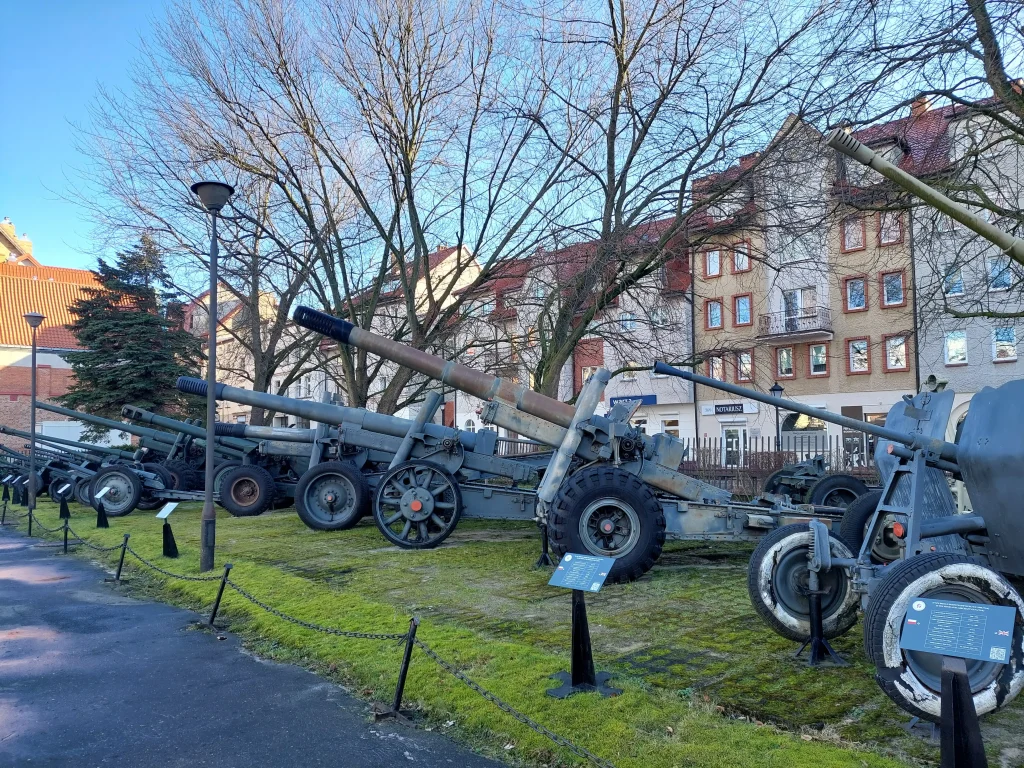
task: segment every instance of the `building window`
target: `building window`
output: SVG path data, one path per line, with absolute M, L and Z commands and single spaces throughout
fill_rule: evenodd
M 996 291 L 1009 289 L 1011 284 L 1010 261 L 1008 256 L 1003 254 L 988 257 L 989 291 Z
M 993 329 L 993 361 L 1011 361 L 1017 359 L 1016 348 L 1015 327 L 1001 327 Z
M 752 352 L 748 351 L 738 353 L 736 359 L 736 376 L 738 382 L 748 382 L 753 380 L 753 361 Z
M 598 366 L 581 366 L 581 384 L 585 384 L 598 370 Z
M 879 215 L 879 241 L 881 245 L 891 245 L 901 242 L 903 238 L 902 227 L 902 221 L 900 213 L 896 212 L 881 212 Z
M 648 422 L 646 418 L 637 418 L 632 420 L 631 420 L 630 424 L 642 434 L 645 435 L 647 434 L 647 424 Z
M 708 377 L 721 381 L 725 381 L 724 372 L 724 363 L 722 357 L 709 357 L 707 360 L 707 373 Z
M 635 314 L 627 312 L 620 313 L 619 321 L 621 330 L 625 332 L 631 332 L 635 330 L 637 325 L 637 319 Z
M 902 336 L 893 336 L 885 338 L 885 349 L 886 371 L 904 371 L 909 370 L 906 337 Z
M 734 296 L 734 325 L 741 326 L 752 324 L 751 313 L 751 297 L 748 293 L 747 295 Z
M 862 311 L 867 309 L 866 278 L 860 277 L 846 278 L 844 282 L 845 309 L 847 312 L 858 311 Z
M 884 273 L 881 278 L 882 284 L 882 307 L 904 306 L 906 303 L 904 285 L 904 271 L 898 271 L 898 272 Z
M 739 242 L 734 245 L 733 250 L 733 272 L 747 272 L 750 268 L 749 244 L 745 242 Z
M 471 433 L 475 433 L 476 429 L 476 425 L 474 419 L 467 419 L 464 426 L 465 431 Z
M 827 345 L 823 344 L 811 344 L 809 347 L 809 376 L 824 376 L 828 375 L 828 366 Z
M 243 414 L 241 415 L 237 415 L 236 418 L 236 423 L 241 424 L 246 424 L 247 422 L 247 415 Z
M 816 288 L 809 287 L 800 289 L 784 290 L 782 294 L 784 314 L 787 319 L 813 316 L 816 310 Z M 787 326 L 788 331 L 794 329 Z
M 868 339 L 856 339 L 847 341 L 848 348 L 847 352 L 848 356 L 848 373 L 868 373 L 870 369 L 869 346 Z
M 793 364 L 793 351 L 792 347 L 781 347 L 776 349 L 777 377 L 793 377 L 794 373 Z
M 716 277 L 721 275 L 721 268 L 720 251 L 716 249 L 704 252 L 705 270 L 705 277 Z
M 944 345 L 945 349 L 945 363 L 948 365 L 957 365 L 968 364 L 966 331 L 960 330 L 947 332 L 945 335 Z
M 716 299 L 705 301 L 705 318 L 706 330 L 719 329 L 723 327 L 723 309 L 721 300 Z
M 865 222 L 863 216 L 850 216 L 843 220 L 841 225 L 842 247 L 843 251 L 849 251 L 860 250 L 864 248 L 866 243 L 865 228 Z
M 662 433 L 678 438 L 680 434 L 679 423 L 679 419 L 675 418 L 671 419 L 662 419 Z
M 622 372 L 622 381 L 629 382 L 635 382 L 637 379 L 637 370 L 628 370 Z M 624 367 L 633 368 L 639 368 L 638 362 L 632 361 L 627 361 Z
M 959 296 L 964 294 L 964 282 L 961 268 L 954 266 L 950 266 L 946 273 L 943 282 L 943 293 L 947 296 Z

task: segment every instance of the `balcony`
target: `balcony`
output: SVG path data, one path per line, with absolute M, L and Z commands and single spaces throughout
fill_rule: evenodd
M 758 322 L 758 338 L 775 341 L 824 341 L 833 339 L 831 308 L 826 307 L 806 307 L 795 311 L 786 311 L 759 315 Z

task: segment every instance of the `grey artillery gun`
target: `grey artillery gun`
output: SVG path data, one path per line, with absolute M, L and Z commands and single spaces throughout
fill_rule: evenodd
M 609 577 L 613 581 L 630 581 L 648 571 L 660 556 L 666 535 L 691 539 L 754 540 L 784 524 L 808 519 L 815 511 L 810 507 L 795 507 L 778 498 L 751 503 L 733 503 L 729 492 L 686 475 L 678 470 L 685 448 L 681 441 L 667 434 L 645 435 L 629 421 L 639 403 L 617 404 L 604 416 L 595 413 L 611 374 L 601 368 L 585 383 L 575 406 L 547 397 L 518 384 L 455 363 L 383 337 L 316 310 L 300 306 L 293 316 L 298 324 L 411 369 L 484 400 L 483 421 L 510 430 L 553 449 L 539 469 L 540 482 L 517 517 L 536 519 L 557 554 L 584 552 L 617 558 Z M 438 471 L 441 454 L 412 460 L 412 477 L 378 485 L 373 501 L 375 516 L 394 527 L 417 520 L 423 476 Z M 473 436 L 460 432 L 453 449 Z M 360 411 L 374 421 L 392 418 Z M 396 433 L 413 427 L 391 422 Z M 494 466 L 498 458 L 487 456 L 483 464 Z
M 860 479 L 852 475 L 840 473 L 829 474 L 825 456 L 819 455 L 796 463 L 787 464 L 767 477 L 762 491 L 767 494 L 780 494 L 788 496 L 794 501 L 816 505 L 845 508 L 869 491 L 868 486 Z
M 265 458 L 290 459 L 300 474 L 294 492 L 296 512 L 307 526 L 321 530 L 348 530 L 370 511 L 385 538 L 403 548 L 433 548 L 452 532 L 462 516 L 531 519 L 535 494 L 516 486 L 537 484 L 539 459 L 513 460 L 497 456 L 497 435 L 492 429 L 469 433 L 431 423 L 442 401 L 436 393 L 429 395 L 416 418 L 411 420 L 328 403 L 294 399 L 217 384 L 215 398 L 291 414 L 319 423 L 316 429 L 279 428 L 218 423 L 216 434 L 260 440 L 258 453 Z M 273 494 L 270 475 L 260 479 L 262 468 L 251 464 L 248 471 L 226 476 L 221 489 L 222 499 L 238 492 L 240 483 L 253 483 L 252 494 L 262 496 L 264 510 Z M 198 395 L 206 393 L 206 381 L 184 377 L 178 379 L 178 389 Z M 408 488 L 422 488 L 409 501 L 409 515 L 401 515 L 399 501 Z

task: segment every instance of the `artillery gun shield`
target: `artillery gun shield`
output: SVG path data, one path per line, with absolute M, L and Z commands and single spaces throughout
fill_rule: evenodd
M 866 653 L 877 669 L 876 678 L 885 693 L 899 706 L 914 715 L 938 723 L 941 717 L 941 655 L 901 649 L 899 640 L 908 606 L 914 599 L 920 597 L 1015 607 L 1017 611 L 1011 647 L 1011 657 L 1003 661 L 966 660 L 975 708 L 979 716 L 997 710 L 1010 703 L 1024 688 L 1024 600 L 1001 575 L 972 558 L 957 553 L 927 552 L 894 565 L 873 591 L 864 619 L 864 641 Z
M 313 466 L 302 475 L 297 484 L 295 494 L 295 508 L 300 518 L 309 527 L 316 530 L 346 530 L 356 525 L 362 517 L 370 511 L 370 491 L 365 478 L 359 470 L 346 462 L 332 461 Z
M 374 505 L 374 519 L 381 533 L 390 541 L 400 547 L 410 549 L 424 549 L 436 547 L 454 530 L 462 513 L 463 503 L 458 482 L 445 468 L 425 461 L 412 460 L 392 468 L 382 477 L 377 489 Z
M 999 571 L 1024 576 L 1024 515 L 1021 508 L 1024 495 L 1024 401 L 1024 380 L 1015 380 L 996 388 L 984 388 L 972 398 L 960 437 L 957 459 L 975 512 L 984 517 L 989 541 L 981 549 L 991 565 Z

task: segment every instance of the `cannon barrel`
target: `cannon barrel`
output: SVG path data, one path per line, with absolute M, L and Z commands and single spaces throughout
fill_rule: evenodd
M 150 412 L 136 406 L 127 405 L 122 408 L 121 415 L 134 421 L 143 422 L 158 427 L 183 433 L 195 438 L 206 439 L 207 433 L 206 428 L 173 419 Z M 226 437 L 218 441 L 221 445 L 249 452 L 257 446 L 252 441 L 231 437 Z
M 49 436 L 36 434 L 35 439 L 37 443 L 41 443 L 60 446 L 67 446 L 78 451 L 87 453 L 91 452 L 131 460 L 135 457 L 133 453 L 98 445 Z M 0 434 L 8 434 L 26 439 L 32 440 L 31 433 L 0 425 Z
M 37 402 L 37 408 L 66 416 L 72 419 L 94 424 L 141 437 L 150 437 L 163 442 L 173 442 L 175 436 L 162 431 L 125 423 L 43 402 Z
M 405 437 L 413 420 L 377 413 L 364 409 L 333 405 L 325 403 L 287 398 L 282 396 L 242 389 L 218 383 L 215 388 L 215 398 L 289 414 L 321 423 L 338 426 L 343 423 L 355 424 L 369 431 L 400 437 Z M 429 436 L 441 439 L 456 437 L 467 450 L 473 450 L 477 444 L 477 434 L 457 430 L 428 422 L 423 429 Z M 177 381 L 179 391 L 206 397 L 207 381 L 190 377 L 180 377 Z
M 1024 241 L 1001 230 L 890 162 L 843 130 L 835 128 L 826 138 L 826 145 L 855 160 L 875 170 L 901 188 L 913 194 L 996 245 L 1019 262 L 1024 262 Z
M 301 305 L 293 314 L 293 319 L 297 324 L 339 341 L 411 369 L 486 401 L 500 399 L 513 404 L 520 410 L 565 428 L 570 426 L 575 415 L 575 407 L 533 391 L 527 387 L 436 356 L 358 327 L 347 321 Z
M 248 438 L 248 439 L 306 443 L 313 444 L 316 440 L 316 429 L 299 429 L 216 422 L 215 427 L 215 434 L 220 435 Z
M 922 449 L 930 451 L 946 461 L 956 463 L 958 446 L 941 440 L 926 438 L 917 435 L 907 434 L 863 421 L 833 413 L 823 409 L 780 398 L 676 368 L 660 361 L 653 366 L 654 373 L 677 377 L 779 408 L 821 419 L 849 429 L 858 431 L 900 444 L 912 449 Z

